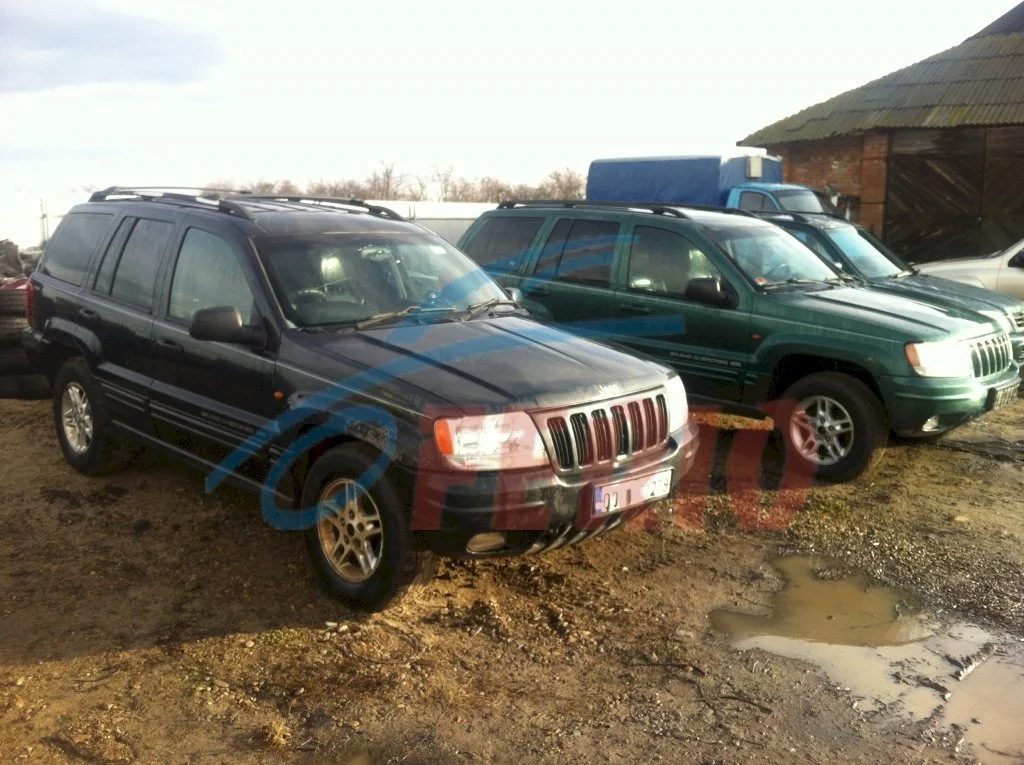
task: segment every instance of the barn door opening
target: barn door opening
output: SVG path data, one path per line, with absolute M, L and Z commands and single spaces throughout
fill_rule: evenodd
M 886 200 L 885 237 L 888 244 L 898 253 L 914 263 L 977 255 L 982 252 L 982 202 L 985 172 L 985 132 L 981 129 L 899 131 L 893 135 L 890 152 Z

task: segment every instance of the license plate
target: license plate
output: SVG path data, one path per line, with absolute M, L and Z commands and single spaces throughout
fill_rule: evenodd
M 628 509 L 649 501 L 665 497 L 670 493 L 672 468 L 657 473 L 611 484 L 595 487 L 594 494 L 594 514 L 607 514 Z
M 1020 384 L 1019 380 L 1010 385 L 999 389 L 993 389 L 990 394 L 991 400 L 990 410 L 994 410 L 1008 405 L 1017 400 Z

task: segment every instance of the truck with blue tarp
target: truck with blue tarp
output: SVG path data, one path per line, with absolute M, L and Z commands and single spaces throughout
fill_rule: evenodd
M 587 182 L 586 199 L 592 201 L 639 201 L 703 205 L 744 209 L 756 212 L 771 211 L 836 214 L 836 210 L 826 193 L 806 186 L 783 183 L 781 158 L 758 155 L 732 156 L 700 155 L 595 159 L 590 163 Z

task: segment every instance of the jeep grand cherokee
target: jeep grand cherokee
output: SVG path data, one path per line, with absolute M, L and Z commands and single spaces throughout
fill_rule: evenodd
M 609 531 L 673 491 L 694 457 L 697 441 L 681 379 L 669 369 L 538 323 L 474 263 L 438 236 L 388 210 L 356 201 L 238 195 L 215 199 L 172 192 L 111 188 L 74 207 L 60 224 L 31 278 L 24 344 L 36 367 L 52 380 L 55 433 L 68 463 L 86 475 L 107 468 L 118 436 L 130 436 L 208 471 L 207 488 L 225 480 L 261 492 L 264 517 L 280 528 L 304 529 L 312 566 L 331 591 L 359 607 L 380 609 L 406 588 L 432 554 L 491 556 L 543 551 Z

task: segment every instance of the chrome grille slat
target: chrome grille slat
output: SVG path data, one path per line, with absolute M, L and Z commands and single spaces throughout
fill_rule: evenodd
M 556 412 L 551 412 L 538 423 L 544 426 L 554 460 L 560 470 L 569 470 L 631 457 L 663 445 L 668 437 L 668 405 L 664 394 L 647 393 L 618 399 L 586 407 L 574 407 Z
M 1003 334 L 996 337 L 988 337 L 970 341 L 969 346 L 974 376 L 982 378 L 999 373 L 1007 369 L 1011 362 L 1012 347 L 1008 335 Z

